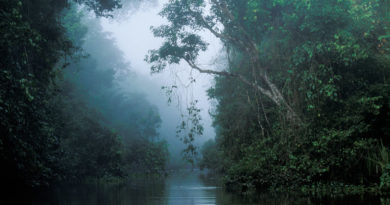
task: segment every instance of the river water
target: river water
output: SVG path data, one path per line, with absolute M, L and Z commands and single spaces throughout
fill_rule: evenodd
M 144 179 L 133 180 L 125 184 L 119 185 L 89 185 L 73 187 L 62 187 L 41 194 L 27 204 L 40 205 L 40 204 L 67 205 L 193 205 L 197 204 L 202 205 L 229 205 L 252 204 L 268 205 L 291 204 L 333 204 L 337 205 L 358 204 L 367 205 L 386 204 L 390 204 L 390 200 L 378 197 L 356 196 L 339 198 L 325 199 L 304 198 L 285 195 L 273 196 L 267 195 L 249 196 L 230 193 L 226 192 L 219 184 L 216 180 L 204 177 L 196 172 L 184 172 L 180 173 L 174 173 L 164 179 Z

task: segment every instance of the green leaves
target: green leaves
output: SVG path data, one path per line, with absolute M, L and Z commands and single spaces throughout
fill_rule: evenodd
M 270 77 L 277 86 L 283 87 L 283 94 L 304 119 L 305 128 L 301 130 L 291 126 L 283 120 L 283 111 L 274 107 L 266 98 L 240 82 L 220 77 L 216 78 L 216 86 L 209 90 L 209 96 L 219 101 L 216 107 L 214 122 L 217 129 L 217 147 L 228 163 L 223 166 L 227 184 L 265 189 L 277 187 L 289 187 L 318 184 L 357 184 L 361 186 L 381 180 L 379 175 L 370 173 L 366 158 L 367 154 L 376 151 L 378 140 L 386 140 L 387 148 L 390 144 L 387 139 L 390 133 L 387 127 L 389 112 L 388 91 L 389 67 L 388 2 L 372 0 L 356 1 L 342 1 L 338 0 L 324 1 L 301 0 L 295 1 L 284 0 L 270 1 L 246 0 L 248 1 L 227 1 L 227 7 L 235 20 L 226 20 L 223 33 L 246 42 L 253 40 L 257 47 L 261 66 L 251 67 L 245 50 L 230 41 L 223 42 L 231 51 L 229 69 L 264 83 L 255 72 L 262 72 L 261 67 L 265 66 Z M 219 19 L 227 19 L 221 11 Z M 388 177 L 384 176 L 382 180 L 386 183 Z M 345 170 L 349 170 L 347 176 Z
M 165 38 L 166 40 L 160 48 L 156 50 L 150 50 L 148 55 L 145 57 L 145 61 L 152 64 L 151 69 L 152 73 L 159 72 L 165 69 L 167 64 L 178 64 L 182 59 L 191 61 L 195 61 L 198 56 L 200 51 L 205 51 L 207 48 L 207 43 L 203 41 L 199 35 L 189 32 L 184 29 L 187 26 L 191 25 L 192 29 L 197 29 L 200 24 L 196 18 L 196 14 L 191 10 L 186 13 L 180 14 L 178 10 L 171 11 L 171 7 L 184 6 L 188 6 L 180 4 L 178 0 L 175 4 L 169 5 L 163 10 L 162 15 L 171 18 L 171 25 L 163 25 L 159 27 L 155 28 L 151 28 L 154 35 L 157 37 Z M 170 16 L 170 12 L 175 12 L 171 15 L 179 15 L 174 17 Z
M 378 40 L 381 41 L 384 39 L 386 39 L 390 38 L 390 34 L 386 35 L 383 35 L 378 37 Z

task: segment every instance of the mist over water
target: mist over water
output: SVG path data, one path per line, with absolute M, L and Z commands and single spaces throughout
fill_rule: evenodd
M 0 0 L 0 178 L 1 182 L 0 204 L 252 204 L 390 204 L 390 55 L 390 1 L 376 0 L 91 0 Z

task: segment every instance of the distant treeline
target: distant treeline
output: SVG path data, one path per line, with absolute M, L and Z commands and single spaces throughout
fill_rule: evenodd
M 149 103 L 141 93 L 129 93 L 119 89 L 117 83 L 123 78 L 130 77 L 129 66 L 123 58 L 121 53 L 107 33 L 103 32 L 98 20 L 88 16 L 93 12 L 98 16 L 107 16 L 110 12 L 119 7 L 119 0 L 84 0 L 75 2 L 86 5 L 88 11 L 78 8 L 78 4 L 65 0 L 0 0 L 0 53 L 0 134 L 0 174 L 3 187 L 28 188 L 47 186 L 60 182 L 83 182 L 87 180 L 112 179 L 123 178 L 136 173 L 163 174 L 168 157 L 167 144 L 159 139 L 157 129 L 161 122 L 157 109 Z

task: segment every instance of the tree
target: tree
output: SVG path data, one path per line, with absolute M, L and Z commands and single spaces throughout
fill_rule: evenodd
M 55 82 L 57 75 L 66 65 L 60 60 L 73 54 L 74 49 L 70 41 L 65 34 L 65 30 L 60 21 L 63 9 L 67 7 L 70 0 L 0 0 L 0 28 L 1 32 L 0 43 L 0 63 L 1 67 L 0 74 L 0 133 L 0 160 L 2 164 L 1 176 L 5 177 L 5 183 L 12 191 L 12 186 L 30 187 L 45 186 L 60 178 L 60 168 L 58 163 L 60 156 L 59 143 L 60 139 L 55 134 L 53 121 L 55 114 L 51 108 L 50 100 L 58 94 L 58 88 Z M 119 7 L 119 0 L 80 0 L 79 3 L 85 3 L 99 15 L 106 15 L 110 11 Z
M 240 13 L 240 9 L 252 9 L 246 8 L 246 4 L 251 5 L 251 1 L 240 1 L 240 2 L 220 0 L 212 0 L 208 12 L 206 1 L 184 0 L 182 1 L 171 1 L 163 10 L 160 14 L 169 20 L 170 25 L 166 25 L 155 28 L 153 30 L 155 36 L 165 38 L 165 43 L 157 50 L 152 50 L 146 60 L 150 63 L 153 63 L 152 72 L 158 72 L 164 69 L 167 63 L 178 63 L 182 60 L 186 61 L 192 68 L 202 73 L 212 74 L 229 77 L 235 77 L 259 91 L 270 99 L 279 107 L 286 107 L 290 118 L 299 121 L 299 117 L 287 102 L 279 89 L 271 80 L 268 74 L 267 64 L 260 59 L 262 53 L 261 46 L 262 40 L 256 37 L 259 33 L 253 32 L 248 22 L 244 21 L 248 14 L 244 11 Z M 250 61 L 250 65 L 252 72 L 252 77 L 248 77 L 238 72 L 232 72 L 232 70 L 221 71 L 206 69 L 202 68 L 195 63 L 200 51 L 205 51 L 207 48 L 207 43 L 203 41 L 199 35 L 195 34 L 198 30 L 206 30 L 210 32 L 224 43 L 228 49 L 227 54 L 228 57 L 233 54 L 231 50 L 236 50 L 249 57 L 245 58 Z
M 161 14 L 168 19 L 169 25 L 162 26 L 153 30 L 156 36 L 163 37 L 166 42 L 157 50 L 151 51 L 147 59 L 153 65 L 151 70 L 157 72 L 165 68 L 166 64 L 186 61 L 194 69 L 211 74 L 216 74 L 215 85 L 209 91 L 209 96 L 218 101 L 214 115 L 214 124 L 217 130 L 218 148 L 223 153 L 227 163 L 222 163 L 227 185 L 236 184 L 264 189 L 279 187 L 309 186 L 315 183 L 340 183 L 358 185 L 366 185 L 386 178 L 387 171 L 375 171 L 366 156 L 376 156 L 383 166 L 386 157 L 380 158 L 380 140 L 387 147 L 389 133 L 387 128 L 389 112 L 389 88 L 388 84 L 389 68 L 389 53 L 387 40 L 389 7 L 388 2 L 371 0 L 326 1 L 312 0 L 249 0 L 245 1 L 211 0 L 209 6 L 203 1 L 170 1 Z M 195 61 L 200 51 L 207 49 L 207 44 L 196 34 L 201 30 L 209 31 L 222 40 L 226 49 L 227 66 L 222 71 L 199 68 Z M 288 107 L 289 105 L 303 122 L 298 130 L 290 121 L 296 119 Z M 280 93 L 283 99 L 278 106 L 276 93 Z M 269 96 L 259 88 L 254 88 L 254 84 L 273 94 Z
M 91 177 L 101 178 L 113 176 L 117 177 L 128 176 L 136 173 L 161 174 L 165 172 L 165 164 L 168 158 L 167 146 L 164 140 L 160 140 L 158 129 L 161 123 L 158 109 L 149 102 L 144 94 L 139 92 L 137 85 L 131 83 L 123 86 L 123 81 L 135 78 L 135 74 L 131 73 L 131 68 L 109 33 L 104 31 L 98 20 L 82 14 L 85 11 L 78 11 L 77 6 L 73 6 L 65 12 L 63 21 L 67 28 L 69 39 L 82 50 L 83 57 L 71 62 L 63 73 L 63 83 L 61 80 L 61 93 L 59 102 L 55 103 L 62 119 L 56 120 L 61 122 L 58 130 L 61 140 L 63 149 L 66 153 L 64 162 L 68 164 L 70 171 L 70 176 L 79 180 Z M 127 86 L 133 86 L 132 90 Z
M 319 1 L 290 0 L 284 1 L 269 1 L 247 0 L 243 1 L 223 0 L 210 0 L 208 4 L 203 0 L 175 0 L 168 3 L 160 14 L 168 19 L 170 23 L 153 29 L 154 35 L 165 39 L 164 44 L 158 50 L 151 50 L 146 60 L 154 65 L 151 68 L 152 72 L 158 72 L 164 69 L 167 64 L 178 63 L 182 60 L 199 72 L 237 78 L 271 100 L 277 107 L 287 110 L 285 117 L 291 121 L 301 121 L 298 103 L 288 99 L 282 89 L 286 82 L 276 78 L 275 72 L 292 72 L 302 66 L 302 55 L 307 55 L 318 64 L 327 66 L 328 62 L 322 62 L 319 55 L 333 55 L 332 53 L 342 53 L 344 63 L 350 63 L 365 56 L 368 50 L 359 50 L 367 43 L 383 35 L 383 28 L 386 23 L 382 20 L 373 20 L 382 26 L 369 27 L 371 20 L 375 19 L 374 15 L 379 14 L 381 5 L 385 6 L 386 2 L 381 2 L 368 0 L 360 1 L 351 0 L 342 2 L 333 0 L 325 4 Z M 235 65 L 229 62 L 230 67 L 222 71 L 201 68 L 196 62 L 199 52 L 207 50 L 207 44 L 196 32 L 207 30 L 223 42 L 226 48 L 226 54 L 228 61 L 238 54 L 242 57 L 249 67 L 250 72 L 242 73 L 239 69 L 233 70 Z M 310 43 L 309 39 L 314 41 L 323 40 L 323 44 L 314 49 Z M 360 23 L 353 24 L 354 18 L 358 18 Z M 355 48 L 352 44 L 351 37 L 354 38 Z M 382 28 L 381 32 L 378 28 Z

